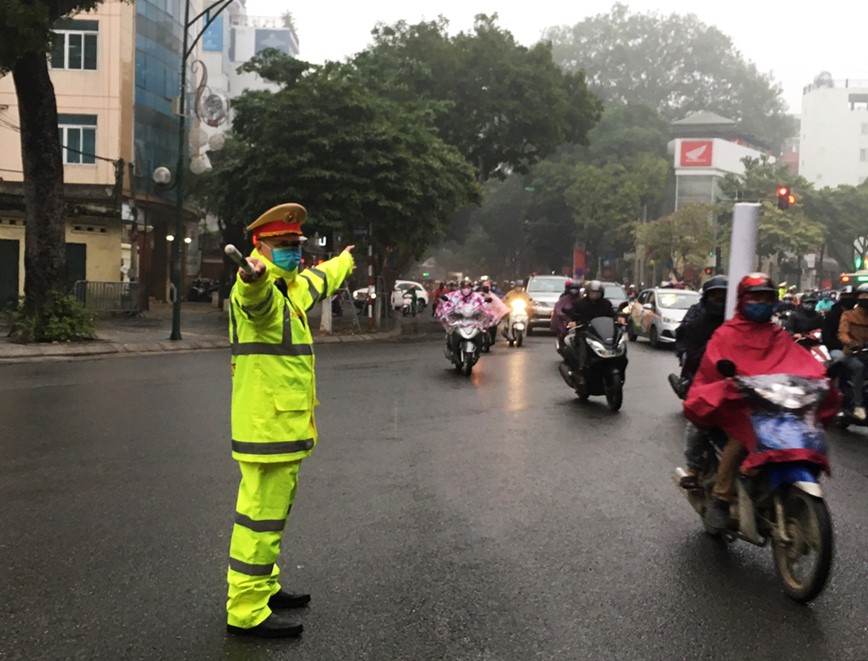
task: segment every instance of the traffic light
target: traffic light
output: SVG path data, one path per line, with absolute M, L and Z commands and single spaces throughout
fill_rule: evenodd
M 783 210 L 788 209 L 790 205 L 795 203 L 795 196 L 791 194 L 789 187 L 785 186 L 779 186 L 777 190 L 777 203 L 778 209 Z
M 706 267 L 705 270 L 705 274 L 710 276 L 711 274 L 712 276 L 713 268 L 711 267 Z
M 862 269 L 863 263 L 863 258 L 860 256 L 856 256 L 854 259 L 854 266 L 855 270 L 858 270 Z

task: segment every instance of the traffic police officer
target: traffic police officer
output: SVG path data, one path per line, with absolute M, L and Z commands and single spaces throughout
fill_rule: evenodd
M 231 633 L 270 637 L 298 636 L 303 626 L 290 620 L 284 609 L 304 606 L 310 601 L 310 595 L 291 593 L 281 587 L 276 563 L 286 521 L 295 495 L 300 462 L 310 455 L 318 439 L 313 409 L 316 405 L 313 344 L 306 314 L 316 303 L 329 299 L 355 267 L 350 245 L 338 257 L 301 271 L 302 225 L 308 216 L 303 206 L 290 202 L 269 209 L 246 229 L 253 233 L 255 248 L 249 260 L 255 271 L 249 276 L 239 269 L 239 277 L 230 294 L 230 333 L 232 360 L 232 457 L 238 461 L 241 473 L 230 551 L 228 575 L 227 629 Z

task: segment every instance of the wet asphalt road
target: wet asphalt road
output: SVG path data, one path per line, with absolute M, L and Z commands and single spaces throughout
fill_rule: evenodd
M 228 637 L 224 630 L 225 573 L 238 473 L 229 455 L 229 372 L 226 352 L 203 352 L 67 362 L 0 365 L 0 586 L 0 659 L 713 659 L 868 659 L 868 435 L 863 431 L 831 435 L 835 476 L 826 484 L 838 543 L 833 574 L 825 593 L 808 608 L 789 601 L 778 587 L 769 549 L 721 544 L 703 535 L 699 520 L 671 483 L 671 468 L 681 460 L 681 418 L 664 376 L 675 365 L 672 353 L 632 344 L 623 410 L 612 415 L 599 397 L 581 405 L 558 378 L 551 336 L 533 336 L 521 350 L 500 346 L 482 359 L 470 380 L 451 372 L 437 340 L 322 345 L 318 351 L 320 445 L 301 470 L 299 493 L 286 533 L 281 563 L 286 586 L 311 590 L 313 605 L 298 614 L 307 629 L 300 640 L 271 642 Z

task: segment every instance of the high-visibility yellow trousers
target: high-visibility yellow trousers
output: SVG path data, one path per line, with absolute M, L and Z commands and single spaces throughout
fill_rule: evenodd
M 301 461 L 281 463 L 262 463 L 238 462 L 241 473 L 229 559 L 227 612 L 229 625 L 245 628 L 256 627 L 272 613 L 267 604 L 270 597 L 279 591 L 277 560 L 284 528 L 296 493 L 298 473 Z

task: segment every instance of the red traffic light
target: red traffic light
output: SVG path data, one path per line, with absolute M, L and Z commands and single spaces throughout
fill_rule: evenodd
M 789 195 L 790 191 L 788 187 L 784 186 L 780 186 L 777 190 L 777 195 L 780 197 L 785 197 Z
M 705 270 L 705 274 L 707 275 L 711 275 L 713 270 L 711 267 L 706 267 Z

